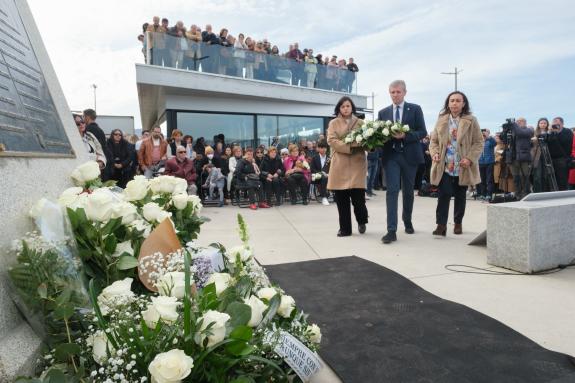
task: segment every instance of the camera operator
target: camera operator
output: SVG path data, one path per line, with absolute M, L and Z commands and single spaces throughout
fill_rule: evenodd
M 479 159 L 479 166 L 481 179 L 481 183 L 477 185 L 477 190 L 478 198 L 485 201 L 490 201 L 494 190 L 494 176 L 495 152 L 496 142 L 495 138 L 491 137 L 489 129 L 481 129 L 484 141 L 483 151 Z
M 530 193 L 530 183 L 529 179 L 530 173 L 530 166 L 532 161 L 531 152 L 531 139 L 534 135 L 534 129 L 527 127 L 525 118 L 519 117 L 516 122 L 509 120 L 503 127 L 504 131 L 501 137 L 507 145 L 507 150 L 505 154 L 507 163 L 511 165 L 511 170 L 515 188 L 515 196 L 518 201 L 526 195 Z
M 523 197 L 531 192 L 530 177 L 530 169 L 532 160 L 531 153 L 531 139 L 534 135 L 534 129 L 527 126 L 526 118 L 520 117 L 517 121 L 515 129 L 515 156 L 511 168 L 516 191 L 515 195 L 518 200 L 522 199 Z
M 553 119 L 551 127 L 548 134 L 548 146 L 550 155 L 552 160 L 559 191 L 567 190 L 568 186 L 568 175 L 569 171 L 568 164 L 571 154 L 573 139 L 573 132 L 569 129 L 564 128 L 564 121 L 562 117 L 557 117 Z

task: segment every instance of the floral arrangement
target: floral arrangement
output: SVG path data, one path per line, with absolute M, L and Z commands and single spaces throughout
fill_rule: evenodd
M 238 215 L 241 244 L 227 249 L 219 243 L 202 248 L 196 240 L 202 220 L 197 217 L 202 205 L 194 199 L 178 197 L 183 194 L 179 181 L 160 177 L 149 181 L 139 177 L 131 181 L 123 192 L 107 187 L 98 187 L 87 176 L 79 187 L 66 190 L 58 200 L 62 220 L 54 219 L 54 204 L 44 200 L 31 210 L 40 232 L 30 234 L 15 244 L 16 262 L 9 272 L 15 299 L 29 320 L 39 322 L 39 331 L 47 347 L 38 365 L 39 378 L 19 378 L 18 382 L 231 382 L 236 383 L 297 381 L 293 370 L 274 349 L 279 333 L 290 333 L 314 353 L 322 339 L 319 327 L 308 323 L 306 315 L 296 307 L 295 301 L 280 288 L 271 284 L 263 269 L 254 259 L 245 221 Z M 167 254 L 157 252 L 137 258 L 143 243 L 165 219 L 171 220 L 181 248 Z M 63 226 L 59 237 L 43 231 Z M 48 218 L 52 220 L 48 226 L 42 223 Z
M 345 143 L 356 143 L 367 150 L 372 150 L 376 148 L 381 147 L 392 138 L 394 134 L 402 133 L 406 133 L 410 131 L 409 125 L 404 125 L 398 122 L 377 120 L 375 121 L 369 121 L 366 123 L 362 123 L 359 128 L 353 130 L 344 137 L 343 139 Z

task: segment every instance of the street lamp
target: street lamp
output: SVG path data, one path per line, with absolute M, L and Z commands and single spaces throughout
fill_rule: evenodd
M 97 85 L 96 84 L 92 84 L 92 86 L 94 94 L 94 111 L 96 111 L 96 107 L 97 103 L 96 94 Z
M 456 66 L 454 72 L 441 72 L 441 74 L 446 75 L 454 75 L 455 85 L 455 91 L 457 91 L 458 83 L 458 75 L 464 70 L 458 70 L 458 69 Z

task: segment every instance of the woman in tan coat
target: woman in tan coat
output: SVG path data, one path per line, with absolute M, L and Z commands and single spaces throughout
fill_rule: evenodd
M 350 200 L 354 208 L 354 212 L 358 225 L 358 230 L 361 234 L 365 233 L 368 217 L 368 213 L 365 203 L 365 198 L 367 163 L 364 149 L 356 143 L 345 143 L 344 138 L 351 130 L 361 127 L 362 121 L 353 115 L 357 111 L 352 100 L 348 97 L 341 97 L 335 108 L 336 118 L 330 121 L 326 137 L 332 153 L 327 189 L 334 191 L 339 217 L 339 227 L 337 237 L 350 236 L 352 231 Z
M 436 219 L 437 227 L 432 234 L 445 236 L 451 196 L 454 196 L 454 234 L 462 234 L 462 221 L 465 211 L 467 187 L 481 183 L 478 161 L 483 149 L 483 137 L 477 119 L 471 115 L 469 103 L 466 96 L 461 92 L 455 91 L 448 95 L 431 137 L 429 152 L 433 160 L 431 172 L 431 184 L 439 187 L 438 205 L 436 211 Z

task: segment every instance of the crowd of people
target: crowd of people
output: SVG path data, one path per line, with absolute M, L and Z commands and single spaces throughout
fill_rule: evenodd
M 575 139 L 572 129 L 565 128 L 562 117 L 555 117 L 550 124 L 546 118 L 539 119 L 535 128 L 528 126 L 525 117 L 506 123 L 501 132 L 492 137 L 488 129 L 480 129 L 477 119 L 471 114 L 469 101 L 463 92 L 453 92 L 448 96 L 432 134 L 428 135 L 420 106 L 403 101 L 406 92 L 405 83 L 398 81 L 389 86 L 393 104 L 379 112 L 378 119 L 399 121 L 410 126 L 410 132 L 397 134 L 381 148 L 368 152 L 356 143 L 345 143 L 343 139 L 358 123 L 353 102 L 349 97 L 343 97 L 335 107 L 336 118 L 331 121 L 326 135 L 320 135 L 317 141 L 303 141 L 289 144 L 287 148 L 261 145 L 253 148 L 227 142 L 222 134 L 215 135 L 210 146 L 202 136 L 196 139 L 175 129 L 167 140 L 158 125 L 140 137 L 133 135 L 126 137 L 116 128 L 108 139 L 96 123 L 97 116 L 94 110 L 88 109 L 74 119 L 89 156 L 100 164 L 103 181 L 113 180 L 122 188 L 138 173 L 150 178 L 163 174 L 183 178 L 188 182 L 188 194 L 198 194 L 204 202 L 211 202 L 221 207 L 234 201 L 240 206 L 243 199 L 252 210 L 290 203 L 307 205 L 312 197 L 327 206 L 332 198 L 337 204 L 340 223 L 339 237 L 352 235 L 350 202 L 361 234 L 365 232 L 368 216 L 365 200 L 375 195 L 373 190 L 386 189 L 388 233 L 381 239 L 386 244 L 397 240 L 399 190 L 403 190 L 403 219 L 406 234 L 413 234 L 412 216 L 414 193 L 404 191 L 419 189 L 419 195 L 430 195 L 439 198 L 436 213 L 437 227 L 432 234 L 445 236 L 450 202 L 454 198 L 455 234 L 461 234 L 467 194 L 471 189 L 480 200 L 493 202 L 496 192 L 519 199 L 532 192 L 575 189 Z
M 313 48 L 300 49 L 298 43 L 291 44 L 287 52 L 281 53 L 278 47 L 272 44 L 266 39 L 258 40 L 240 33 L 236 36 L 231 35 L 227 28 L 222 28 L 217 35 L 210 24 L 206 25 L 204 30 L 193 23 L 188 29 L 181 20 L 170 26 L 168 19 L 155 16 L 152 23 L 143 23 L 142 33 L 137 37 L 143 45 L 142 50 L 145 60 L 150 64 L 240 77 L 275 82 L 288 82 L 293 85 L 347 92 L 352 92 L 358 68 L 352 57 L 347 60 L 333 55 L 314 54 Z M 286 69 L 290 75 L 289 81 L 278 72 Z

